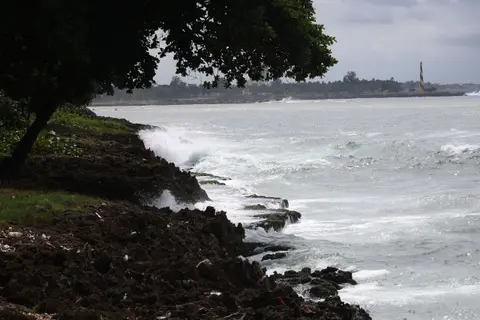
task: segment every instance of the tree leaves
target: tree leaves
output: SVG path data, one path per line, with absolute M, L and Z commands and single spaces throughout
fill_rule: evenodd
M 255 80 L 271 80 L 286 76 L 299 81 L 323 75 L 336 61 L 331 55 L 330 46 L 335 42 L 334 38 L 324 34 L 322 26 L 315 23 L 312 0 L 188 0 L 165 2 L 153 0 L 98 1 L 88 0 L 74 2 L 49 0 L 43 1 L 8 1 L 0 17 L 0 87 L 6 95 L 14 99 L 50 100 L 55 105 L 66 103 L 86 104 L 98 93 L 112 94 L 115 88 L 130 90 L 151 87 L 159 61 L 167 54 L 173 54 L 177 62 L 177 73 L 184 76 L 192 72 L 199 72 L 212 77 L 214 81 L 206 82 L 206 86 L 217 86 L 220 77 L 224 78 L 223 85 L 230 86 L 233 82 L 242 87 L 248 78 Z M 160 54 L 155 56 L 150 51 L 161 47 Z M 159 40 L 158 33 L 163 35 Z

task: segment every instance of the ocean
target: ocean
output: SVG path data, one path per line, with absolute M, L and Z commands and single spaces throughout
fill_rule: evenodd
M 157 125 L 162 129 L 140 132 L 145 144 L 159 155 L 181 167 L 230 179 L 221 182 L 226 185 L 203 185 L 213 202 L 195 205 L 200 208 L 211 205 L 226 212 L 231 221 L 247 224 L 256 221 L 252 216 L 259 211 L 244 210 L 246 205 L 262 203 L 266 200 L 245 198 L 252 194 L 281 197 L 289 200 L 291 210 L 300 211 L 304 217 L 297 223 L 288 225 L 281 233 L 247 229 L 247 240 L 289 244 L 296 248 L 283 259 L 263 262 L 270 272 L 309 267 L 316 269 L 332 266 L 352 271 L 359 285 L 346 287 L 339 292 L 343 301 L 360 305 L 368 310 L 373 319 L 476 319 L 480 317 L 480 171 L 480 98 L 471 96 L 448 98 L 410 98 L 298 101 L 289 99 L 279 102 L 248 104 L 105 107 L 92 107 L 96 114 L 124 118 L 134 122 Z M 158 204 L 182 207 L 167 193 L 159 195 Z M 279 204 L 267 201 L 266 205 L 273 208 Z M 262 260 L 260 255 L 252 258 Z

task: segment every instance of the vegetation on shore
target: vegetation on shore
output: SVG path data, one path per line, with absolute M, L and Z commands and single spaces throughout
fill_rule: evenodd
M 101 199 L 89 196 L 58 191 L 23 190 L 19 189 L 0 189 L 0 225 L 11 223 L 23 226 L 28 226 L 47 223 L 50 223 L 54 214 L 61 213 L 65 211 L 80 211 L 87 206 L 100 203 Z
M 128 127 L 121 121 L 96 117 L 90 110 L 86 108 L 60 107 L 53 115 L 45 127 L 40 133 L 32 148 L 32 155 L 47 155 L 77 157 L 82 155 L 83 151 L 81 145 L 86 142 L 81 136 L 82 131 L 92 135 L 133 133 L 134 129 Z M 0 156 L 7 156 L 11 154 L 18 142 L 25 133 L 32 121 L 22 116 L 17 106 L 10 101 L 0 100 L 0 109 L 5 111 L 8 110 L 8 114 L 0 114 L 0 121 L 3 125 L 0 128 Z M 78 133 L 66 136 L 62 134 L 66 131 L 70 133 L 73 128 Z

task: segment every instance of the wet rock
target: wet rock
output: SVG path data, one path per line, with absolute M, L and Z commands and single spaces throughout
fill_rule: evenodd
M 277 253 L 273 254 L 266 254 L 266 255 L 262 257 L 262 261 L 269 260 L 274 260 L 281 259 L 286 257 L 286 253 Z
M 249 205 L 245 206 L 245 209 L 248 210 L 267 210 L 267 207 L 265 205 L 259 204 L 255 204 L 257 205 Z
M 336 296 L 338 293 L 337 288 L 330 282 L 325 280 L 321 281 L 317 280 L 315 285 L 313 286 L 309 289 L 309 293 L 312 297 L 319 298 L 323 299 L 332 296 Z
M 293 270 L 289 270 L 284 273 L 284 275 L 277 274 L 275 275 L 278 280 L 284 283 L 286 283 L 292 286 L 295 286 L 301 284 L 306 284 L 310 282 L 312 280 L 309 273 L 303 272 L 302 271 L 298 272 L 297 272 Z
M 196 177 L 205 177 L 209 178 L 213 180 L 222 180 L 224 181 L 231 180 L 231 178 L 228 178 L 215 175 L 207 173 L 199 172 L 190 172 L 190 174 Z
M 327 267 L 327 268 L 320 271 L 316 271 L 312 273 L 312 277 L 315 277 L 331 281 L 332 282 L 339 284 L 347 284 L 356 285 L 357 283 L 353 278 L 351 272 L 347 271 L 343 271 L 333 267 Z
M 280 245 L 274 245 L 270 246 L 266 246 L 264 249 L 264 251 L 276 252 L 279 251 L 286 251 L 294 249 L 293 247 Z
M 199 182 L 202 185 L 216 185 L 225 186 L 226 184 L 222 182 L 220 182 L 217 180 L 203 180 Z
M 289 207 L 289 203 L 287 199 L 282 199 L 281 203 L 281 207 L 285 209 L 288 209 Z
M 248 197 L 246 198 L 262 199 L 279 200 L 281 200 L 281 198 L 277 197 L 262 196 L 262 195 L 253 194 L 245 197 Z
M 246 242 L 242 244 L 238 254 L 247 257 L 265 252 L 272 252 L 274 253 L 280 251 L 288 251 L 294 249 L 293 247 L 282 245 L 269 245 L 264 243 L 254 242 Z
M 302 274 L 310 275 L 311 273 L 311 268 L 305 267 L 306 268 L 302 268 L 300 272 Z
M 325 284 L 326 282 L 334 286 L 336 290 L 340 290 L 341 288 L 339 284 L 326 280 L 319 278 L 313 278 L 310 282 L 309 284 L 313 286 L 320 286 Z
M 254 215 L 255 218 L 259 218 L 262 220 L 252 225 L 255 229 L 256 228 L 260 227 L 265 229 L 267 231 L 272 229 L 277 232 L 283 229 L 287 222 L 293 223 L 298 222 L 302 215 L 298 212 L 285 209 L 278 209 L 276 210 L 271 210 L 271 213 L 264 214 Z

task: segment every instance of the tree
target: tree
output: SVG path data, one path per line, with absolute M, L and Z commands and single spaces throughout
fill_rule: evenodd
M 352 71 L 348 71 L 346 75 L 343 78 L 343 82 L 349 84 L 351 84 L 359 82 L 359 78 L 357 76 L 356 72 Z
M 35 119 L 14 150 L 11 157 L 0 166 L 0 174 L 17 173 L 25 161 L 36 139 L 58 106 L 67 103 L 78 105 L 88 104 L 96 94 L 112 94 L 115 87 L 130 92 L 134 89 L 152 87 L 156 68 L 161 58 L 172 53 L 177 62 L 177 74 L 184 76 L 195 71 L 214 77 L 206 86 L 216 86 L 221 75 L 229 87 L 234 81 L 240 87 L 244 86 L 247 77 L 255 81 L 277 79 L 284 76 L 299 81 L 324 75 L 328 69 L 336 63 L 329 48 L 335 42 L 334 38 L 325 34 L 323 26 L 316 24 L 312 0 L 218 0 L 189 0 L 169 2 L 168 7 L 161 1 L 144 0 L 56 1 L 52 0 L 38 1 L 19 0 L 5 2 L 0 20 L 0 88 L 7 97 L 20 101 L 27 101 L 30 109 L 35 115 Z M 158 56 L 152 54 L 152 49 L 160 49 Z
M 177 88 L 186 88 L 187 86 L 187 84 L 183 81 L 182 81 L 180 77 L 176 76 L 174 76 L 171 81 L 170 84 L 170 86 Z

